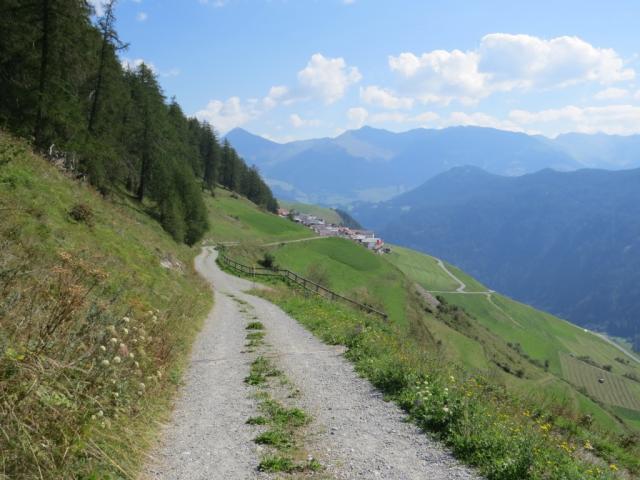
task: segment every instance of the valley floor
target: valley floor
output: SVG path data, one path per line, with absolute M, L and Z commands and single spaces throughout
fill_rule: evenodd
M 285 399 L 308 413 L 312 420 L 305 428 L 303 443 L 305 455 L 318 460 L 322 466 L 320 471 L 305 473 L 305 478 L 351 479 L 355 478 L 432 479 L 471 479 L 479 476 L 460 464 L 444 449 L 405 420 L 405 416 L 393 403 L 385 402 L 379 392 L 356 374 L 351 364 L 342 357 L 340 348 L 323 344 L 296 321 L 270 302 L 247 293 L 255 284 L 222 272 L 215 262 L 217 252 L 206 248 L 196 261 L 196 268 L 212 285 L 216 295 L 215 305 L 194 347 L 189 370 L 171 422 L 164 430 L 163 440 L 148 465 L 145 476 L 152 479 L 232 479 L 275 478 L 269 474 L 259 472 L 257 467 L 265 453 L 264 447 L 254 444 L 254 438 L 265 430 L 264 426 L 247 424 L 247 420 L 259 413 L 259 395 L 256 387 L 245 382 L 257 357 L 264 356 L 284 374 L 280 387 L 286 383 L 293 393 Z M 248 348 L 244 341 L 250 321 L 259 321 L 265 328 L 264 344 L 256 349 Z

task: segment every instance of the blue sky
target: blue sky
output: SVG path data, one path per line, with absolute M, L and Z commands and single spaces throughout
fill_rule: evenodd
M 119 36 L 131 45 L 121 58 L 131 64 L 143 60 L 153 66 L 168 97 L 176 96 L 186 113 L 210 121 L 221 134 L 237 126 L 278 141 L 336 135 L 347 129 L 368 125 L 398 131 L 419 127 L 440 128 L 452 125 L 480 125 L 552 136 L 570 131 L 622 134 L 640 133 L 640 65 L 637 22 L 640 17 L 640 2 L 628 0 L 604 1 L 425 1 L 412 0 L 120 0 L 117 11 Z

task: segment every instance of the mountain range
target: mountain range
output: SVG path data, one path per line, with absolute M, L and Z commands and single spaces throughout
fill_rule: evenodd
M 430 253 L 457 265 L 491 287 L 517 299 L 586 327 L 635 340 L 636 348 L 640 348 L 640 208 L 640 169 L 613 171 L 586 169 L 570 172 L 560 172 L 549 169 L 516 177 L 494 175 L 477 167 L 467 166 L 452 169 L 429 180 L 416 189 L 379 204 L 362 204 L 351 212 L 365 226 L 376 229 L 385 240 Z
M 351 130 L 333 138 L 321 138 L 280 144 L 238 128 L 231 131 L 226 136 L 247 163 L 256 165 L 279 198 L 333 206 L 344 205 L 360 201 L 371 202 L 383 201 L 413 189 L 429 179 L 454 167 L 472 165 L 495 174 L 512 176 L 535 172 L 545 168 L 567 171 L 588 167 L 593 168 L 618 169 L 640 167 L 640 136 L 622 136 L 574 134 L 562 135 L 554 139 L 481 127 L 454 127 L 442 129 L 416 129 L 400 133 L 367 127 Z

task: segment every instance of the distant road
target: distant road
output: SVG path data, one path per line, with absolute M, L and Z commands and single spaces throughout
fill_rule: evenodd
M 468 293 L 470 292 L 465 292 L 466 286 L 464 282 L 463 282 L 458 278 L 451 272 L 450 272 L 442 261 L 441 259 L 436 258 L 437 261 L 439 265 L 447 275 L 451 277 L 453 280 L 459 284 L 459 286 L 456 290 L 456 292 L 461 293 Z
M 637 362 L 640 363 L 640 359 L 623 347 L 617 343 L 615 342 L 605 335 L 595 332 L 590 332 L 606 341 L 615 347 L 623 353 Z
M 314 237 L 303 238 L 301 239 L 289 240 L 279 241 L 268 243 L 261 245 L 262 246 L 277 246 L 277 245 L 293 243 L 303 242 L 326 238 L 330 238 L 326 236 L 316 236 Z

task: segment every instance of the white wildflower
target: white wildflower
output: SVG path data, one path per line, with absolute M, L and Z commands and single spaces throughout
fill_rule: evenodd
M 102 345 L 100 346 L 100 350 L 104 352 L 105 350 L 106 352 L 106 346 Z
M 129 331 L 127 328 L 123 328 L 123 331 L 125 335 L 128 335 Z
M 99 412 L 98 410 L 97 416 L 99 417 L 103 417 L 104 414 L 102 410 L 100 410 Z
M 134 364 L 137 370 L 139 368 L 139 364 L 136 360 L 136 362 L 134 362 Z
M 122 319 L 125 323 L 129 323 L 130 322 L 130 318 L 126 316 L 125 315 Z
M 129 358 L 133 359 L 135 357 L 134 353 L 129 353 Z
M 449 409 L 446 405 L 444 408 L 443 406 L 443 410 L 445 413 L 449 413 Z
M 110 363 L 109 361 L 105 359 L 106 360 L 102 360 L 101 364 L 106 367 L 107 365 L 108 367 Z
M 110 339 L 111 343 L 116 344 L 118 343 L 118 339 L 114 337 Z
M 140 383 L 139 386 L 140 389 L 143 390 L 147 387 L 146 386 L 144 383 Z
M 117 364 L 119 364 L 121 362 L 121 358 L 119 356 L 115 356 L 113 359 L 113 362 Z

